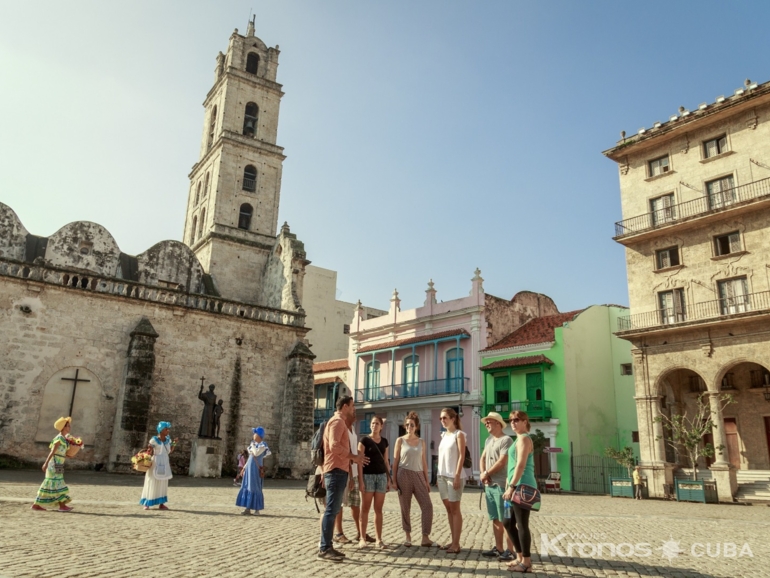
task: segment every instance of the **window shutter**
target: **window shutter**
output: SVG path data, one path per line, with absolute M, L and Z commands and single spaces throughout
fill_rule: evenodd
M 663 250 L 665 251 L 661 251 L 660 256 L 661 264 L 661 268 L 666 268 L 671 266 L 671 263 L 670 254 L 669 250 Z
M 740 236 L 737 232 L 729 235 L 729 249 L 730 253 L 738 252 L 741 250 L 740 245 Z

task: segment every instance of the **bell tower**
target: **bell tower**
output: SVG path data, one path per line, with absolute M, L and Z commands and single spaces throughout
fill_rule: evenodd
M 263 274 L 268 257 L 276 242 L 283 156 L 283 148 L 276 144 L 280 102 L 283 95 L 282 86 L 276 82 L 279 48 L 269 48 L 255 35 L 253 18 L 244 37 L 236 29 L 230 37 L 227 53 L 218 55 L 214 83 L 204 102 L 204 123 L 199 159 L 189 174 L 190 186 L 183 241 L 192 249 L 213 280 L 217 291 L 223 298 L 252 303 L 258 303 Z

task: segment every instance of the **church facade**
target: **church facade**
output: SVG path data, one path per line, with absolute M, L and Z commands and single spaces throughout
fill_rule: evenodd
M 286 225 L 277 228 L 283 150 L 276 142 L 281 85 L 275 82 L 279 51 L 257 39 L 251 22 L 245 35 L 233 32 L 226 52 L 218 55 L 214 86 L 207 95 L 200 157 L 190 173 L 190 192 L 182 242 L 162 241 L 136 257 L 123 253 L 106 228 L 92 222 L 73 222 L 46 238 L 29 233 L 11 208 L 0 204 L 0 453 L 36 463 L 46 457 L 56 417 L 73 415 L 73 434 L 83 437 L 86 446 L 73 461 L 75 466 L 128 471 L 132 454 L 145 446 L 158 420 L 170 421 L 179 445 L 171 460 L 175 473 L 186 473 L 203 406 L 197 395 L 201 386 L 215 385 L 215 393 L 224 403 L 220 433 L 227 466 L 251 437 L 251 428 L 262 424 L 273 453 L 267 464 L 269 474 L 294 478 L 309 469 L 309 441 L 313 431 L 313 354 L 306 344 L 305 312 L 302 306 L 303 273 L 308 263 L 303 245 Z

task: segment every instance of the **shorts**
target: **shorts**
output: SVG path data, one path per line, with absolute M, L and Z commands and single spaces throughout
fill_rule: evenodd
M 504 503 L 503 496 L 504 492 L 502 488 L 496 485 L 485 485 L 484 488 L 487 508 L 489 519 L 493 521 L 504 521 Z
M 353 487 L 350 491 L 347 488 L 343 496 L 343 507 L 361 507 L 361 499 L 359 491 L 358 477 L 356 476 L 352 478 L 353 482 Z
M 386 493 L 388 482 L 387 474 L 384 473 L 380 474 L 364 474 L 364 482 L 365 492 L 370 493 Z
M 453 487 L 453 479 L 445 476 L 438 476 L 437 483 L 441 500 L 447 500 L 450 502 L 460 502 L 465 484 L 465 480 L 461 479 L 461 484 L 459 490 L 455 490 Z

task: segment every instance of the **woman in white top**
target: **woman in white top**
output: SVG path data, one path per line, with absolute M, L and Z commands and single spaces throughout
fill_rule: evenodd
M 441 422 L 446 431 L 442 432 L 442 439 L 439 446 L 438 455 L 438 474 L 437 483 L 442 501 L 447 511 L 451 537 L 451 543 L 443 547 L 449 553 L 460 553 L 460 539 L 463 520 L 461 512 L 461 498 L 464 487 L 466 474 L 463 469 L 463 463 L 465 455 L 466 441 L 465 433 L 461 429 L 459 417 L 455 410 L 450 408 L 443 408 L 440 417 Z

